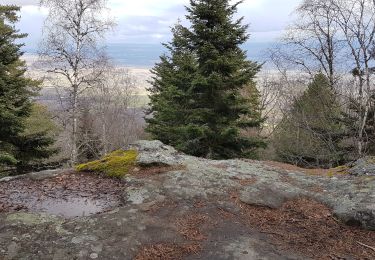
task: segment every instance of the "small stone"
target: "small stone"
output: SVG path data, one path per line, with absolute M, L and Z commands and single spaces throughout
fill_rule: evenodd
M 81 250 L 78 255 L 80 257 L 86 257 L 87 256 L 89 252 L 86 250 Z
M 23 233 L 22 238 L 26 239 L 30 239 L 31 237 L 31 235 L 29 234 L 24 234 Z
M 139 231 L 143 231 L 146 230 L 146 226 L 142 225 L 138 225 L 137 228 Z
M 91 245 L 91 249 L 94 253 L 98 253 L 102 252 L 103 248 L 103 245 L 101 244 L 97 244 L 99 245 Z
M 97 259 L 98 258 L 98 254 L 96 253 L 91 253 L 90 256 L 91 259 Z

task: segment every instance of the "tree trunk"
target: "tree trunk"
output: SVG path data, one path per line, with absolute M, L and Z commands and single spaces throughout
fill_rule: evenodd
M 103 155 L 107 154 L 108 153 L 107 138 L 107 131 L 105 119 L 105 117 L 103 114 L 102 127 L 102 135 L 103 151 Z
M 73 101 L 72 108 L 72 129 L 71 157 L 71 164 L 73 165 L 77 163 L 78 159 L 78 151 L 77 144 L 78 138 L 77 140 L 78 124 L 78 106 L 77 101 L 78 103 L 77 97 L 78 89 L 77 87 L 73 87 L 74 91 L 73 94 L 73 98 L 72 103 Z

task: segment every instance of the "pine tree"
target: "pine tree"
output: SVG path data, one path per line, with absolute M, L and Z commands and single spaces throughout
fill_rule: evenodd
M 314 77 L 313 81 L 309 84 L 308 88 L 303 95 L 295 100 L 290 111 L 283 119 L 275 133 L 274 142 L 277 154 L 283 161 L 301 166 L 310 167 L 330 167 L 339 165 L 345 161 L 346 152 L 344 147 L 341 142 L 345 136 L 344 126 L 341 122 L 341 110 L 335 93 L 327 77 L 320 73 Z
M 28 118 L 32 110 L 32 104 L 31 97 L 36 94 L 40 82 L 25 77 L 26 65 L 20 58 L 23 54 L 21 50 L 22 44 L 15 43 L 27 35 L 18 33 L 14 25 L 19 20 L 17 13 L 21 8 L 14 6 L 4 6 L 0 5 L 0 165 L 11 165 L 16 166 L 19 170 L 24 168 L 26 163 L 34 159 L 44 157 L 48 157 L 50 153 L 45 150 L 51 144 L 52 140 L 41 133 L 30 135 L 25 134 L 27 117 Z
M 148 120 L 149 125 L 147 130 L 156 138 L 173 145 L 180 150 L 193 155 L 216 159 L 223 158 L 230 158 L 253 155 L 254 148 L 262 146 L 263 142 L 257 138 L 242 135 L 241 130 L 250 127 L 258 127 L 262 121 L 260 117 L 253 118 L 254 113 L 248 99 L 241 95 L 241 91 L 245 86 L 254 85 L 254 77 L 260 68 L 259 64 L 246 60 L 246 52 L 239 47 L 248 40 L 247 25 L 242 25 L 242 19 L 236 20 L 232 17 L 236 14 L 238 4 L 230 5 L 228 0 L 192 0 L 187 8 L 188 13 L 186 17 L 192 26 L 188 28 L 178 24 L 175 28 L 173 41 L 167 45 L 170 55 L 161 57 L 161 61 L 153 70 L 155 76 L 152 82 L 151 109 L 152 118 Z

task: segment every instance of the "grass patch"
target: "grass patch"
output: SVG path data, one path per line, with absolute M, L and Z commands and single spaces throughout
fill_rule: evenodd
M 138 157 L 138 152 L 134 150 L 130 150 L 126 151 L 122 150 L 117 150 L 103 157 L 102 159 L 82 164 L 75 167 L 78 172 L 92 172 L 101 173 L 109 177 L 113 177 L 120 178 L 128 174 L 131 169 L 135 166 L 137 155 Z

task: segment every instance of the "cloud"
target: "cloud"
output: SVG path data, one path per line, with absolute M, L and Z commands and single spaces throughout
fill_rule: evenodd
M 25 6 L 30 5 L 38 6 L 39 4 L 39 0 L 2 0 L 2 4 L 9 5 Z
M 171 38 L 170 27 L 176 23 L 178 19 L 184 20 L 186 14 L 185 5 L 189 5 L 189 0 L 136 0 L 132 1 L 128 0 L 108 0 L 108 6 L 112 14 L 116 19 L 118 25 L 115 32 L 108 36 L 108 42 L 124 43 L 122 42 L 139 43 L 156 43 L 168 41 Z M 285 0 L 281 1 L 271 0 L 245 0 L 245 2 L 238 6 L 238 17 L 245 16 L 244 22 L 250 25 L 251 41 L 271 41 L 279 36 L 290 20 L 290 14 L 302 0 Z M 21 31 L 29 33 L 31 42 L 41 37 L 41 31 L 42 21 L 47 13 L 46 9 L 42 9 L 38 7 L 39 0 L 0 0 L 2 2 L 22 5 L 21 17 L 22 17 L 19 27 Z M 232 2 L 237 2 L 237 0 L 232 0 Z

